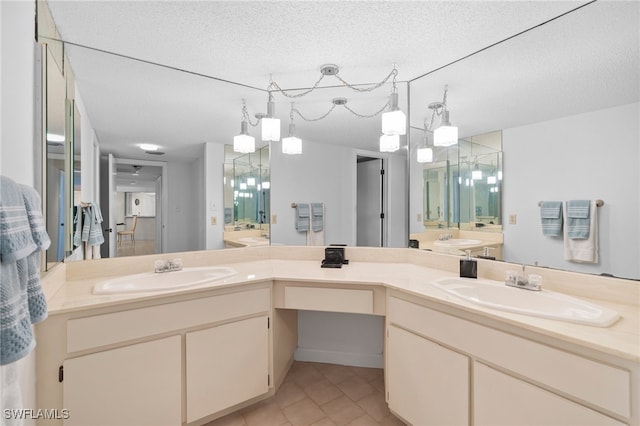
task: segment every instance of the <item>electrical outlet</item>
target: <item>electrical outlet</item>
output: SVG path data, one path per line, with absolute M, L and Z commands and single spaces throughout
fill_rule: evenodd
M 509 217 L 509 224 L 511 224 L 515 225 L 517 222 L 517 215 L 515 214 L 510 214 Z
M 211 216 L 211 225 L 214 226 L 217 224 L 217 217 L 215 216 Z
M 422 216 L 419 212 L 417 215 L 417 221 L 420 222 L 422 221 Z
M 271 217 L 271 224 L 275 225 L 276 223 L 277 225 L 277 215 L 275 214 L 274 213 Z

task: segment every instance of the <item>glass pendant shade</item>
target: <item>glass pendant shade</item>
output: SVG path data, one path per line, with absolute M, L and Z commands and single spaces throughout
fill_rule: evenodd
M 434 131 L 434 146 L 441 146 L 446 147 L 454 145 L 458 143 L 458 128 L 455 126 L 442 126 L 438 128 Z
M 302 140 L 294 136 L 290 136 L 282 139 L 282 153 L 292 155 L 297 155 L 302 153 Z
M 247 122 L 242 120 L 241 127 L 241 133 L 234 137 L 234 141 L 233 148 L 235 152 L 242 153 L 251 153 L 255 152 L 255 138 L 249 135 L 247 129 Z
M 261 119 L 261 123 L 262 141 L 280 141 L 280 119 L 274 118 L 275 112 L 275 103 L 271 99 L 271 93 L 269 93 L 269 100 L 267 104 L 267 116 Z
M 390 96 L 390 110 L 387 112 L 382 114 L 382 133 L 386 135 L 406 135 L 406 116 L 398 107 L 398 94 L 394 92 Z
M 295 136 L 295 124 L 290 122 L 289 129 L 289 137 L 282 139 L 282 152 L 285 154 L 294 155 L 298 155 L 302 153 L 302 140 Z
M 390 111 L 382 114 L 382 133 L 389 135 L 406 135 L 406 117 L 404 113 L 400 110 Z
M 487 184 L 495 184 L 497 183 L 497 179 L 496 176 L 488 176 L 487 179 Z
M 419 163 L 423 163 L 432 162 L 433 160 L 433 150 L 430 148 L 419 148 L 417 151 L 417 160 Z
M 443 113 L 442 125 L 434 131 L 434 146 L 442 146 L 446 147 L 454 145 L 458 143 L 458 129 L 456 126 L 452 126 L 449 121 L 449 113 L 446 109 Z
M 265 141 L 276 141 L 280 140 L 280 120 L 276 118 L 264 118 L 261 120 L 262 140 Z
M 396 152 L 399 148 L 399 135 L 387 135 L 383 134 L 380 138 L 380 152 Z
M 472 173 L 472 179 L 475 180 L 481 180 L 483 175 L 481 170 L 473 170 Z

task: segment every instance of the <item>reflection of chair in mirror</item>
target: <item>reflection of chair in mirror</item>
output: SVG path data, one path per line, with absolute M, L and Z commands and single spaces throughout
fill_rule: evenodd
M 125 235 L 129 235 L 131 236 L 131 240 L 135 245 L 135 231 L 137 223 L 137 215 L 134 215 L 133 218 L 131 228 L 128 230 L 118 231 L 117 234 L 117 240 L 119 245 L 122 241 L 122 236 Z

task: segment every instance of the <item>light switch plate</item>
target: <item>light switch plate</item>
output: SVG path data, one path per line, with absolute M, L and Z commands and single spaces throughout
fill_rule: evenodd
M 274 213 L 271 217 L 271 224 L 277 224 L 277 215 L 275 214 Z
M 509 224 L 516 224 L 517 222 L 517 215 L 515 214 L 510 214 L 509 217 Z
M 215 226 L 217 223 L 217 217 L 215 216 L 211 216 L 211 225 Z

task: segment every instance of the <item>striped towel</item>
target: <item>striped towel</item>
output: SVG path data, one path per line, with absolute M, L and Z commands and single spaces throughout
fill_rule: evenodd
M 562 211 L 562 201 L 545 201 L 541 203 L 540 211 L 542 231 L 544 236 L 558 236 L 562 235 L 563 216 Z
M 298 232 L 305 232 L 309 231 L 310 225 L 310 211 L 309 204 L 297 203 L 296 206 L 296 212 L 295 227 Z
M 44 320 L 47 316 L 47 307 L 40 283 L 40 251 L 44 250 L 51 244 L 42 218 L 40 198 L 34 189 L 16 183 L 4 176 L 0 176 L 0 366 L 12 363 L 28 354 L 35 345 L 32 324 Z
M 311 219 L 312 229 L 315 233 L 323 230 L 324 220 L 324 203 L 311 203 L 311 210 L 312 214 Z
M 590 218 L 589 214 L 590 210 L 590 200 L 571 200 L 567 202 L 567 210 L 566 214 L 567 218 L 567 236 L 571 239 L 588 239 L 590 232 Z

